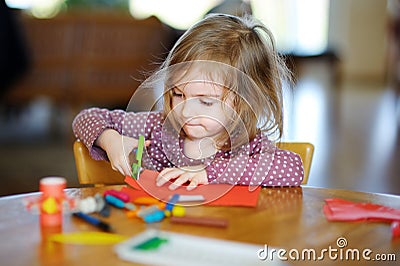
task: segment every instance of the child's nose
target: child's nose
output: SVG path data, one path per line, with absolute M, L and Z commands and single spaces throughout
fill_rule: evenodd
M 192 100 L 186 100 L 182 102 L 182 116 L 186 118 L 191 118 L 189 117 L 193 116 L 193 106 L 191 106 L 190 101 Z

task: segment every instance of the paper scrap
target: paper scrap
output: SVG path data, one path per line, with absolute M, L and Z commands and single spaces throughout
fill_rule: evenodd
M 203 204 L 215 206 L 237 206 L 254 207 L 257 205 L 259 193 L 260 193 L 261 187 L 254 188 L 254 187 L 225 184 L 215 184 L 201 185 L 190 191 L 184 187 L 180 187 L 175 190 L 168 189 L 168 183 L 160 187 L 156 186 L 156 180 L 158 172 L 148 170 L 144 170 L 141 174 L 140 180 L 136 180 L 131 177 L 127 176 L 124 181 L 131 187 L 123 188 L 122 191 L 129 194 L 132 200 L 133 200 L 139 197 L 147 196 L 151 196 L 166 202 L 173 194 L 188 195 L 201 195 L 205 198 Z

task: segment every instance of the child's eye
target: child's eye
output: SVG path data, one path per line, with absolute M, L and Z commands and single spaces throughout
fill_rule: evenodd
M 182 98 L 183 96 L 183 94 L 177 91 L 173 90 L 172 95 L 173 97 Z
M 206 106 L 212 106 L 213 105 L 213 101 L 209 101 L 202 99 L 200 99 L 201 104 L 205 105 Z

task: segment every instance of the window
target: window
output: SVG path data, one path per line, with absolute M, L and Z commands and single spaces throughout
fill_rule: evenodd
M 291 53 L 303 55 L 312 55 L 319 54 L 325 51 L 327 47 L 329 8 L 329 0 L 250 0 L 254 16 L 259 19 L 267 25 L 273 33 L 277 42 L 277 47 L 279 51 L 286 53 Z M 178 0 L 130 0 L 131 12 L 133 16 L 141 18 L 152 15 L 159 17 L 165 23 L 178 29 L 186 29 L 199 20 L 214 6 L 222 2 L 219 0 L 201 0 L 196 1 Z
M 278 50 L 284 53 L 292 53 L 302 55 L 312 55 L 319 54 L 325 51 L 327 47 L 329 10 L 329 0 L 242 0 L 245 2 L 250 2 L 254 15 L 268 26 L 271 30 L 275 37 Z M 134 17 L 139 19 L 147 17 L 152 15 L 157 16 L 160 20 L 174 28 L 181 30 L 185 30 L 204 16 L 209 10 L 222 2 L 221 0 L 125 0 L 129 2 L 129 10 Z M 6 0 L 7 4 L 12 7 L 31 9 L 33 14 L 40 17 L 53 16 L 59 11 L 65 0 Z M 229 5 L 240 0 L 226 0 Z M 95 0 L 92 5 L 96 4 Z
M 254 16 L 258 18 L 268 26 L 274 35 L 276 40 L 278 49 L 282 52 L 299 54 L 304 55 L 309 55 L 318 54 L 323 52 L 327 49 L 328 31 L 329 7 L 329 0 L 252 0 L 252 7 Z
M 172 27 L 180 30 L 184 30 L 188 28 L 196 22 L 202 19 L 207 12 L 221 1 L 219 0 L 170 0 L 130 0 L 130 13 L 136 18 L 145 18 L 153 15 L 158 17 L 162 21 Z

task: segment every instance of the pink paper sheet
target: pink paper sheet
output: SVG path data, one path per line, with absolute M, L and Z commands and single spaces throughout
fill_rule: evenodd
M 130 187 L 123 188 L 122 191 L 129 194 L 132 200 L 133 200 L 139 197 L 150 196 L 157 198 L 164 201 L 168 201 L 169 197 L 174 194 L 187 195 L 202 195 L 205 199 L 205 204 L 215 206 L 234 206 L 255 207 L 257 204 L 259 194 L 261 187 L 235 186 L 224 184 L 201 185 L 193 190 L 189 191 L 184 187 L 180 187 L 175 190 L 168 190 L 168 183 L 161 187 L 156 186 L 156 179 L 158 172 L 148 170 L 144 170 L 140 175 L 139 181 L 129 176 L 125 177 L 125 181 Z

